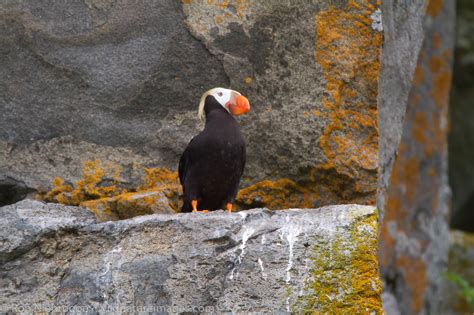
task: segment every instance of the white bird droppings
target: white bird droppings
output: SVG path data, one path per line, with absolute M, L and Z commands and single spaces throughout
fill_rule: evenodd
M 293 266 L 294 244 L 296 243 L 298 235 L 301 233 L 302 229 L 300 225 L 290 222 L 290 218 L 288 215 L 285 220 L 287 224 L 283 228 L 280 233 L 280 239 L 285 240 L 288 245 L 289 250 L 288 259 L 288 264 L 286 270 L 285 268 L 286 273 L 286 277 L 285 281 L 288 286 L 291 280 L 291 270 Z M 290 312 L 290 303 L 289 301 L 290 297 L 288 296 L 286 300 L 286 307 L 288 312 Z
M 377 31 L 382 32 L 383 30 L 382 16 L 382 12 L 380 8 L 379 8 L 371 14 L 372 24 L 372 28 Z
M 245 253 L 245 249 L 248 239 L 252 236 L 256 229 L 252 228 L 247 228 L 244 224 L 243 226 L 242 241 L 240 246 L 237 248 L 241 250 L 240 251 L 239 255 L 237 257 L 235 264 L 241 264 Z M 231 273 L 229 277 L 230 281 L 234 279 L 234 275 L 236 267 L 234 267 L 231 271 Z
M 265 279 L 266 281 L 267 277 L 267 276 L 265 272 L 264 271 L 263 263 L 261 259 L 262 258 L 258 258 L 258 263 L 260 267 L 263 279 Z

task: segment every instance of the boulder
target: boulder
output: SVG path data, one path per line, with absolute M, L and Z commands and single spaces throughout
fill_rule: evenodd
M 353 205 L 332 206 L 316 209 L 273 211 L 258 209 L 229 214 L 223 211 L 200 214 L 150 215 L 121 221 L 98 223 L 93 214 L 82 208 L 26 200 L 0 209 L 0 271 L 3 284 L 0 288 L 0 306 L 3 311 L 79 310 L 92 312 L 105 311 L 205 312 L 301 312 L 316 311 L 320 313 L 381 313 L 381 285 L 378 273 L 377 255 L 377 213 L 374 207 Z
M 450 193 L 448 184 L 447 153 L 448 113 L 449 98 L 451 83 L 454 41 L 455 1 L 429 0 L 423 11 L 423 41 L 417 60 L 406 103 L 406 111 L 401 134 L 401 140 L 395 156 L 393 168 L 387 182 L 385 203 L 381 204 L 384 214 L 381 222 L 380 255 L 381 272 L 387 292 L 395 298 L 386 301 L 396 301 L 398 305 L 389 309 L 398 310 L 402 314 L 427 314 L 432 312 L 444 314 L 445 300 L 436 297 L 442 296 L 446 279 L 443 275 L 447 268 L 449 243 L 449 226 L 448 222 Z M 406 1 L 404 7 L 419 6 L 412 1 Z M 411 61 L 407 60 L 405 67 L 411 66 Z
M 410 1 L 402 1 L 402 5 L 398 5 L 396 0 L 384 0 L 382 4 L 384 43 L 381 60 L 378 101 L 379 147 L 379 161 L 380 173 L 377 198 L 377 205 L 383 217 L 387 189 L 389 185 L 393 166 L 401 139 L 408 100 L 419 54 L 425 35 L 424 31 L 425 9 L 429 0 Z

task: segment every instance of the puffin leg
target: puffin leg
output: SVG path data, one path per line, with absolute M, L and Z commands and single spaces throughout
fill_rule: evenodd
M 232 203 L 227 203 L 226 206 L 227 211 L 230 213 L 232 213 L 232 209 L 233 207 Z
M 207 210 L 197 210 L 197 200 L 192 200 L 191 205 L 192 203 L 192 208 L 193 208 L 192 212 L 199 212 L 206 213 L 209 211 Z

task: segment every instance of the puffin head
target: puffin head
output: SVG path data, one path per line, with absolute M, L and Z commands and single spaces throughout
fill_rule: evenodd
M 248 99 L 240 94 L 239 92 L 229 89 L 217 87 L 207 91 L 201 96 L 198 113 L 199 118 L 203 121 L 205 121 L 205 112 L 206 100 L 208 96 L 212 96 L 218 104 L 219 104 L 232 115 L 237 116 L 247 113 L 250 109 L 250 105 Z

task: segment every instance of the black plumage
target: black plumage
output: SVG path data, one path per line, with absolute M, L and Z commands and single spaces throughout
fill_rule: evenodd
M 179 162 L 179 178 L 183 188 L 184 202 L 181 212 L 192 212 L 191 200 L 197 200 L 198 210 L 212 210 L 225 209 L 226 203 L 234 203 L 238 190 L 239 181 L 243 173 L 246 160 L 246 152 L 245 143 L 238 124 L 234 118 L 226 109 L 222 107 L 212 95 L 207 95 L 204 107 L 206 118 L 205 129 L 192 139 L 183 153 Z

